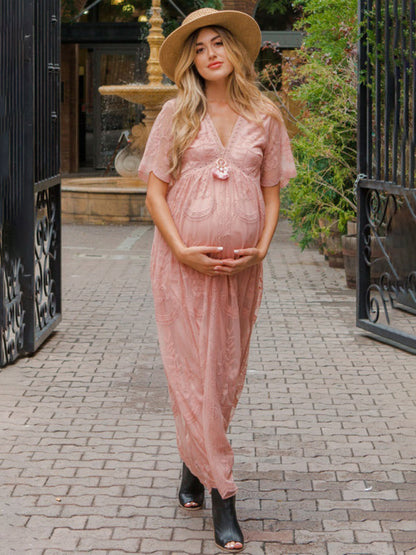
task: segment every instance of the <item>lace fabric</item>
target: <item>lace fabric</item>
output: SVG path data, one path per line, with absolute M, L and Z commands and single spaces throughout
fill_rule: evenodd
M 251 334 L 262 295 L 262 265 L 251 267 L 234 276 L 206 276 L 178 262 L 156 229 L 152 251 L 151 276 L 160 345 L 176 426 L 178 448 L 183 461 L 208 489 L 217 488 L 224 499 L 234 495 L 237 489 L 232 474 L 234 458 L 226 433 L 244 384 Z M 192 245 L 223 246 L 221 257 L 234 257 L 234 249 L 255 246 L 259 239 L 264 225 L 264 204 L 261 188 L 277 185 L 285 186 L 296 171 L 285 126 L 268 116 L 262 128 L 240 116 L 227 147 L 222 145 L 210 119 L 204 117 L 197 137 L 184 156 L 181 174 L 175 182 L 169 178 L 169 164 L 172 121 L 175 100 L 165 103 L 152 129 L 139 170 L 140 177 L 146 181 L 150 172 L 169 184 L 167 199 L 174 221 L 185 244 Z M 229 175 L 226 180 L 217 179 L 212 171 L 219 157 L 226 161 Z

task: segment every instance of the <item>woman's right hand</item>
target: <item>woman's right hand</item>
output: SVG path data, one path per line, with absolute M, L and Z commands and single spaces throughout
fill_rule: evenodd
M 205 275 L 213 276 L 217 276 L 218 272 L 213 269 L 222 264 L 222 260 L 215 258 L 211 258 L 209 254 L 218 254 L 223 251 L 223 247 L 193 246 L 191 247 L 184 247 L 177 255 L 178 260 L 182 263 Z

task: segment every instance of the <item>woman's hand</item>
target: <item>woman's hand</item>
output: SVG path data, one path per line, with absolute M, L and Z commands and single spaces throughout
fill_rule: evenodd
M 255 247 L 251 248 L 244 248 L 236 250 L 234 252 L 237 258 L 233 259 L 226 259 L 220 260 L 221 264 L 217 264 L 214 268 L 215 275 L 234 275 L 252 266 L 259 264 L 264 259 L 265 255 L 259 248 Z
M 251 248 L 242 248 L 234 251 L 235 259 L 223 259 L 214 269 L 217 275 L 234 275 L 250 267 L 258 264 L 262 262 L 266 255 L 276 227 L 279 215 L 280 205 L 280 187 L 279 184 L 273 187 L 262 188 L 262 192 L 265 206 L 265 222 L 262 234 L 256 246 Z
M 176 258 L 182 263 L 205 275 L 214 276 L 219 275 L 215 272 L 214 267 L 221 265 L 223 261 L 209 256 L 211 254 L 219 255 L 222 251 L 224 247 L 202 246 L 195 246 L 187 247 L 183 241 L 179 233 L 171 214 L 167 201 L 168 183 L 165 183 L 151 172 L 148 182 L 146 201 L 146 205 L 152 217 L 155 224 Z
M 177 256 L 178 260 L 182 263 L 205 275 L 214 276 L 219 275 L 215 268 L 222 265 L 224 261 L 219 259 L 211 258 L 209 254 L 221 254 L 223 247 L 193 246 L 191 247 L 184 247 Z

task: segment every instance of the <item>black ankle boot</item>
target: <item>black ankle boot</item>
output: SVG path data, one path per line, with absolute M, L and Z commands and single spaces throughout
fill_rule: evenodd
M 224 551 L 233 553 L 241 551 L 244 547 L 244 539 L 242 532 L 237 519 L 235 507 L 235 496 L 227 499 L 222 499 L 217 489 L 213 488 L 211 493 L 212 497 L 212 510 L 215 538 L 216 545 Z M 225 548 L 226 544 L 233 541 L 241 543 L 243 546 L 242 548 Z
M 183 464 L 182 479 L 178 497 L 179 497 L 179 502 L 182 507 L 187 510 L 197 510 L 202 508 L 204 497 L 204 486 L 197 477 L 193 475 L 184 463 Z M 188 503 L 192 503 L 192 502 L 197 504 L 193 506 L 184 506 Z

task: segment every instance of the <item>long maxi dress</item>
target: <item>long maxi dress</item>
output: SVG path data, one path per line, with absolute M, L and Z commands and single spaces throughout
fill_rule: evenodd
M 234 495 L 237 489 L 232 474 L 234 456 L 226 432 L 243 387 L 246 372 L 250 338 L 262 295 L 262 265 L 258 264 L 232 276 L 207 276 L 179 262 L 156 228 L 151 259 L 151 277 L 160 345 L 176 427 L 179 454 L 192 473 L 209 489 L 216 488 L 224 499 Z M 212 120 L 208 114 L 202 119 L 197 137 L 184 154 L 180 176 L 174 181 L 169 172 L 172 122 L 176 100 L 166 102 L 153 125 L 139 169 L 139 176 L 146 182 L 150 172 L 168 184 L 167 202 L 180 235 L 186 245 L 223 246 L 223 251 L 217 258 L 234 257 L 234 249 L 256 246 L 264 227 L 265 210 L 261 187 L 284 186 L 297 174 L 285 125 L 266 115 L 261 126 L 238 116 L 227 146 L 222 144 Z M 226 179 L 219 179 L 218 168 L 223 162 L 227 163 Z

